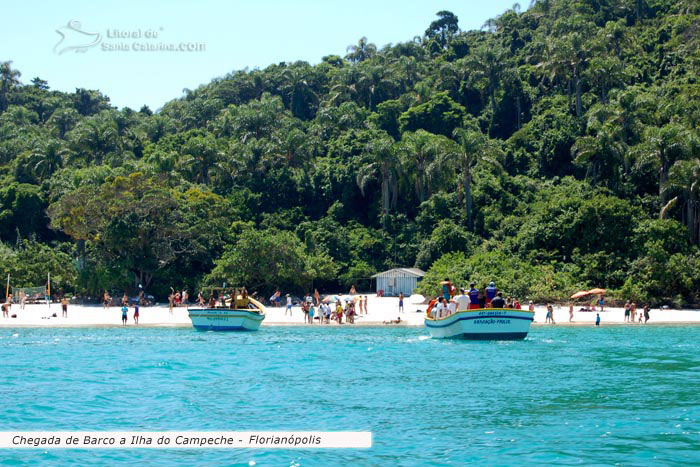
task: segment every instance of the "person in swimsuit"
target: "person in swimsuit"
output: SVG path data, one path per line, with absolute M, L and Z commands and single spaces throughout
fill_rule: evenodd
M 103 307 L 106 309 L 108 309 L 111 303 L 112 298 L 111 297 L 106 290 L 103 295 Z
M 126 325 L 127 323 L 127 319 L 128 307 L 124 306 L 123 305 L 121 310 L 122 312 L 122 319 L 123 325 Z
M 404 312 L 404 303 L 403 305 L 404 299 L 404 295 L 402 291 L 399 296 L 399 312 L 402 313 Z
M 138 325 L 139 317 L 139 305 L 137 302 L 134 306 L 134 316 L 133 314 L 135 324 Z
M 67 313 L 68 301 L 65 296 L 61 299 L 62 317 L 67 318 Z

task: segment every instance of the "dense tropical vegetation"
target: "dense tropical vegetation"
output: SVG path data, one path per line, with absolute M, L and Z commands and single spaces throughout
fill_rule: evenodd
M 328 55 L 317 66 L 304 62 L 280 63 L 261 70 L 237 71 L 192 90 L 158 110 L 115 108 L 100 91 L 79 89 L 72 93 L 54 91 L 39 77 L 26 82 L 10 60 L 0 64 L 0 271 L 12 273 L 14 285 L 41 285 L 48 270 L 62 290 L 95 296 L 102 290 L 142 286 L 161 297 L 172 286 L 194 288 L 204 284 L 245 283 L 265 293 L 276 287 L 302 292 L 313 285 L 328 289 L 367 283 L 371 274 L 393 266 L 415 266 L 429 270 L 420 290 L 430 294 L 445 274 L 458 281 L 496 279 L 504 289 L 524 298 L 563 299 L 578 287 L 603 286 L 620 296 L 677 304 L 700 303 L 700 4 L 696 0 L 536 0 L 525 12 L 515 5 L 477 31 L 460 31 L 457 16 L 445 10 L 414 40 L 379 48 L 364 37 L 343 56 Z

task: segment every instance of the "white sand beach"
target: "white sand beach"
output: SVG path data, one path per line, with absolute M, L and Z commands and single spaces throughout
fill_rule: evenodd
M 0 318 L 0 327 L 91 327 L 122 326 L 120 307 L 115 306 L 105 309 L 99 305 L 68 305 L 68 318 L 61 318 L 61 304 L 53 304 L 49 307 L 45 304 L 27 305 L 23 311 L 18 304 L 11 306 L 10 315 L 17 315 L 17 318 Z M 386 321 L 396 320 L 400 316 L 403 326 L 423 326 L 423 312 L 427 306 L 423 304 L 418 305 L 405 302 L 405 313 L 398 313 L 398 298 L 368 295 L 368 314 L 356 317 L 355 326 L 370 325 L 381 325 Z M 140 308 L 140 326 L 159 327 L 189 327 L 191 324 L 185 307 L 178 307 L 170 314 L 167 305 L 159 305 Z M 662 324 L 700 324 L 700 310 L 669 310 L 651 309 L 649 325 Z M 300 307 L 293 307 L 292 316 L 285 315 L 286 308 L 267 307 L 267 317 L 262 326 L 287 325 L 304 325 L 304 317 Z M 573 322 L 569 322 L 568 307 L 554 307 L 554 318 L 557 325 L 577 325 L 590 326 L 594 324 L 597 313 L 575 311 Z M 624 325 L 624 310 L 620 308 L 606 308 L 606 312 L 600 312 L 601 325 Z M 546 312 L 544 306 L 537 306 L 534 325 L 550 325 L 544 323 Z M 135 327 L 133 320 L 133 308 L 129 309 L 127 326 Z M 333 320 L 327 327 L 338 327 Z M 628 325 L 645 325 L 636 323 Z

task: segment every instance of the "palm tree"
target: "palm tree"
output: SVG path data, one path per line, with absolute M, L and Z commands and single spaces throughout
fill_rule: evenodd
M 295 117 L 306 120 L 312 118 L 319 100 L 317 95 L 308 83 L 305 70 L 298 67 L 288 67 L 280 74 L 285 83 L 281 87 L 282 92 L 289 105 L 290 110 Z
M 372 66 L 362 71 L 357 82 L 356 87 L 361 96 L 365 99 L 368 108 L 373 111 L 376 107 L 377 101 L 383 96 L 388 96 L 395 87 L 395 83 L 391 78 L 387 76 L 386 68 L 382 66 Z
M 49 119 L 48 123 L 53 125 L 58 132 L 58 136 L 60 139 L 64 139 L 66 134 L 75 124 L 79 118 L 78 112 L 72 108 L 60 108 L 55 110 Z
M 12 69 L 12 61 L 6 61 L 1 63 L 0 64 L 0 113 L 4 112 L 7 108 L 7 94 L 12 88 L 20 83 L 19 78 L 22 74 L 17 70 Z
M 398 170 L 400 163 L 397 153 L 397 149 L 396 145 L 391 137 L 386 134 L 370 141 L 366 146 L 364 154 L 367 156 L 368 162 L 360 167 L 357 174 L 356 181 L 360 189 L 363 196 L 365 196 L 366 189 L 370 183 L 378 178 L 381 178 L 381 204 L 383 216 L 387 216 L 396 205 L 398 197 Z
M 404 133 L 403 138 L 399 146 L 399 150 L 404 160 L 404 165 L 408 168 L 407 172 L 414 172 L 414 184 L 417 197 L 421 204 L 430 195 L 433 176 L 439 170 L 435 163 L 441 159 L 447 151 L 448 145 L 448 140 L 443 136 L 433 134 L 421 129 L 414 133 L 408 132 Z
M 603 124 L 594 130 L 596 135 L 580 137 L 574 144 L 571 149 L 575 164 L 587 167 L 587 176 L 591 175 L 593 186 L 597 185 L 599 177 L 603 176 L 606 180 L 609 187 L 614 188 L 618 186 L 618 167 L 624 163 L 626 151 L 626 146 L 619 139 L 615 127 L 611 124 Z
M 663 188 L 667 182 L 669 170 L 676 161 L 685 158 L 697 145 L 697 140 L 693 133 L 682 125 L 675 123 L 670 123 L 662 127 L 649 127 L 645 130 L 642 144 L 638 145 L 636 152 L 640 164 L 653 163 L 659 165 L 659 194 L 663 203 L 666 203 L 667 192 Z
M 660 215 L 662 219 L 668 216 L 671 208 L 680 204 L 682 211 L 682 222 L 688 227 L 691 243 L 696 244 L 700 244 L 700 159 L 677 161 L 671 168 L 666 183 L 662 188 L 663 192 L 668 194 L 679 193 L 662 208 Z
M 495 91 L 499 84 L 506 66 L 504 49 L 499 46 L 493 46 L 481 45 L 475 49 L 469 60 L 467 62 L 467 66 L 473 69 L 472 76 L 477 79 L 482 79 L 486 81 L 486 88 L 494 114 L 496 109 Z
M 209 184 L 210 178 L 210 170 L 221 156 L 216 146 L 216 141 L 210 134 L 205 137 L 197 136 L 189 139 L 183 146 L 183 158 L 182 162 L 184 166 L 189 166 L 192 168 L 196 182 Z
M 356 63 L 361 62 L 370 58 L 376 55 L 377 49 L 373 43 L 369 43 L 367 37 L 363 37 L 359 40 L 357 45 L 351 45 L 347 47 L 348 53 L 345 58 L 350 61 Z
M 471 188 L 472 178 L 472 173 L 475 167 L 482 163 L 488 163 L 500 167 L 499 159 L 501 154 L 501 151 L 496 142 L 490 139 L 478 130 L 474 129 L 458 128 L 454 130 L 453 137 L 457 144 L 454 146 L 452 151 L 445 156 L 444 163 L 461 168 L 462 183 L 465 197 L 465 213 L 468 230 L 473 230 L 473 204 Z
M 48 178 L 59 169 L 63 166 L 63 162 L 65 158 L 69 153 L 68 148 L 63 147 L 60 141 L 51 139 L 37 147 L 32 151 L 31 156 L 33 163 L 33 173 L 41 180 Z

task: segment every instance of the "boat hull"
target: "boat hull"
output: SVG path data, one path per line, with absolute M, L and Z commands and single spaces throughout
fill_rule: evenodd
M 231 309 L 200 308 L 196 309 L 189 309 L 188 312 L 194 328 L 201 331 L 257 331 L 265 318 L 265 314 L 250 310 Z
M 462 311 L 440 319 L 425 318 L 425 325 L 432 338 L 441 338 L 475 340 L 521 340 L 526 338 L 535 313 L 526 310 L 504 309 L 477 309 L 475 310 Z

